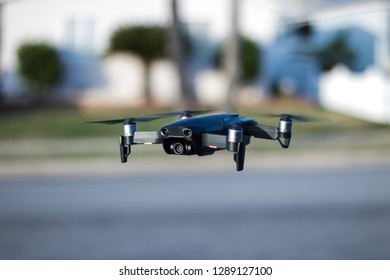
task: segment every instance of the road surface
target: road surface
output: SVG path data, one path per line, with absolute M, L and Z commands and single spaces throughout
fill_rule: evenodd
M 68 174 L 38 175 L 30 174 L 19 176 L 3 174 L 0 178 L 0 259 L 390 259 L 390 169 L 388 165 L 368 166 L 312 168 L 272 169 L 250 169 L 237 173 L 231 168 L 206 171 L 197 169 L 193 172 L 185 171 L 176 174 L 174 170 L 154 173 L 151 169 L 139 174 L 133 172 L 121 173 L 98 172 L 84 175 L 77 171 L 72 177 Z

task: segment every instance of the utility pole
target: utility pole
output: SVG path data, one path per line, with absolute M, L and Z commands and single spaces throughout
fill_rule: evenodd
M 171 16 L 170 33 L 169 40 L 171 56 L 174 62 L 175 67 L 179 78 L 180 89 L 180 93 L 182 97 L 182 102 L 184 107 L 189 108 L 195 103 L 195 96 L 194 91 L 189 80 L 189 76 L 188 69 L 186 65 L 186 50 L 184 42 L 184 33 L 182 23 L 180 20 L 178 12 L 178 0 L 171 0 L 170 3 Z
M 240 49 L 239 26 L 239 0 L 230 0 L 230 30 L 226 47 L 224 55 L 224 59 L 225 67 L 228 79 L 228 87 L 226 105 L 226 109 L 230 109 L 233 105 L 234 101 L 234 97 L 238 90 L 239 85 L 240 69 Z

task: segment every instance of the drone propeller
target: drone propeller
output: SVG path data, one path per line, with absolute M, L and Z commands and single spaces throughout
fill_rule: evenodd
M 191 117 L 194 115 L 203 114 L 215 111 L 216 110 L 182 110 L 184 111 L 171 112 L 159 114 L 156 114 L 156 116 L 162 117 L 179 116 L 182 118 Z
M 270 114 L 264 113 L 266 114 L 261 114 L 262 116 L 267 117 L 276 117 L 281 119 L 282 120 L 290 121 L 307 122 L 326 122 L 331 121 L 328 119 L 304 115 L 289 114 L 285 113 L 280 114 L 276 114 L 268 113 Z
M 133 124 L 139 122 L 145 122 L 152 121 L 158 119 L 166 117 L 164 116 L 156 116 L 158 115 L 154 116 L 136 117 L 131 117 L 119 119 L 107 120 L 93 121 L 85 122 L 83 123 L 88 123 L 107 124 L 116 124 L 120 123 L 127 124 Z

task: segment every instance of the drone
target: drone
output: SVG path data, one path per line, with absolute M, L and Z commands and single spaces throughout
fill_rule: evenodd
M 279 117 L 279 122 L 277 127 L 260 124 L 252 118 L 239 116 L 239 113 L 208 113 L 211 111 L 197 111 L 185 110 L 185 111 L 165 113 L 140 117 L 130 117 L 119 119 L 87 122 L 85 123 L 116 124 L 122 123 L 123 127 L 123 135 L 120 136 L 119 142 L 121 163 L 126 163 L 131 153 L 131 145 L 161 144 L 166 153 L 172 155 L 184 155 L 189 156 L 193 155 L 204 156 L 211 155 L 218 151 L 225 150 L 234 154 L 233 158 L 236 164 L 236 170 L 241 172 L 244 168 L 246 146 L 250 144 L 251 137 L 270 140 L 277 140 L 283 149 L 289 147 L 292 134 L 292 124 L 294 120 L 299 121 L 309 121 L 307 117 L 288 114 L 270 115 Z M 137 123 L 152 121 L 158 119 L 171 117 L 172 116 L 179 116 L 179 119 L 164 125 L 159 130 L 153 131 L 137 131 Z

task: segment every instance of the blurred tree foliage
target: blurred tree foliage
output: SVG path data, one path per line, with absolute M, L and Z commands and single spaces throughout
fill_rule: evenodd
M 18 65 L 18 70 L 20 75 L 27 83 L 33 91 L 35 101 L 40 101 L 46 97 L 50 88 L 59 82 L 63 73 L 63 67 L 58 53 L 55 47 L 47 43 L 41 42 L 27 42 L 20 45 L 17 51 Z
M 240 38 L 240 81 L 244 83 L 249 83 L 254 81 L 261 73 L 261 49 L 259 45 L 254 41 L 247 37 L 241 35 Z M 223 66 L 223 54 L 225 47 L 224 43 L 218 50 L 216 54 L 215 61 L 215 66 L 219 68 Z
M 109 53 L 120 52 L 120 51 L 127 52 L 131 52 L 141 56 L 144 61 L 148 63 L 157 58 L 166 56 L 168 52 L 166 40 L 167 36 L 167 29 L 159 26 L 148 26 L 138 25 L 136 26 L 124 26 L 120 27 L 114 31 L 110 38 L 109 45 Z

